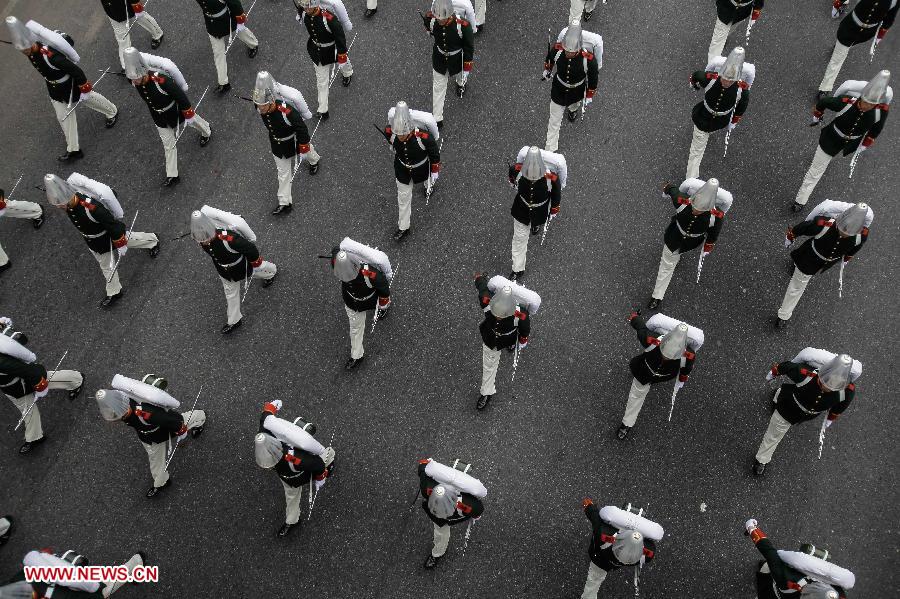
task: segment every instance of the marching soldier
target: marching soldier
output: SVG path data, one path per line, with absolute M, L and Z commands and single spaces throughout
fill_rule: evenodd
M 10 16 L 5 19 L 13 46 L 27 56 L 34 68 L 44 77 L 52 105 L 65 137 L 67 146 L 66 153 L 58 157 L 59 161 L 64 162 L 84 157 L 79 142 L 76 105 L 82 104 L 106 117 L 105 126 L 112 129 L 118 118 L 118 108 L 98 92 L 93 91 L 92 84 L 78 65 L 80 59 L 74 48 L 72 38 L 66 34 L 49 30 L 34 21 L 29 21 L 29 26 L 25 26 L 15 17 Z
M 851 381 L 855 364 L 852 358 L 845 354 L 838 355 L 813 348 L 807 348 L 792 360 L 772 364 L 767 380 L 774 380 L 778 375 L 786 378 L 773 396 L 774 409 L 767 428 L 758 449 L 753 466 L 753 473 L 762 476 L 778 445 L 792 425 L 815 419 L 820 413 L 828 412 L 827 418 L 823 423 L 822 435 L 847 408 L 855 397 L 855 383 Z M 856 374 L 861 374 L 861 363 Z
M 0 390 L 16 407 L 23 414 L 25 429 L 25 441 L 19 450 L 20 454 L 28 453 L 37 445 L 47 440 L 43 433 L 40 412 L 36 401 L 46 396 L 51 389 L 59 389 L 66 390 L 70 401 L 78 397 L 83 387 L 84 377 L 81 372 L 72 370 L 48 371 L 24 345 L 25 341 L 20 335 L 18 340 L 5 335 L 0 335 Z M 11 324 L 10 319 L 0 317 L 0 321 Z
M 694 71 L 689 80 L 695 90 L 704 89 L 704 99 L 695 105 L 692 111 L 693 131 L 687 166 L 686 179 L 698 178 L 702 161 L 710 135 L 715 132 L 724 129 L 730 134 L 741 120 L 749 104 L 752 79 L 748 71 L 752 66 L 744 62 L 745 53 L 743 47 L 735 47 L 723 62 L 714 60 L 703 70 Z
M 12 200 L 7 198 L 4 190 L 0 188 L 0 217 L 30 219 L 34 228 L 39 229 L 44 222 L 44 216 L 43 209 L 40 205 L 33 202 Z M 0 274 L 12 266 L 11 261 L 0 243 Z
M 583 512 L 592 525 L 591 541 L 588 551 L 590 563 L 587 577 L 581 599 L 597 599 L 600 587 L 610 572 L 628 566 L 640 567 L 654 559 L 656 550 L 656 541 L 662 538 L 663 530 L 661 526 L 639 514 L 631 513 L 630 503 L 626 511 L 611 505 L 599 510 L 590 498 L 585 498 L 582 503 Z
M 147 454 L 154 485 L 146 493 L 146 498 L 153 498 L 171 483 L 166 461 L 174 455 L 174 448 L 189 435 L 195 439 L 202 434 L 207 418 L 205 410 L 197 409 L 182 413 L 177 412 L 180 403 L 166 391 L 167 380 L 152 374 L 147 375 L 140 381 L 116 374 L 112 382 L 112 389 L 101 389 L 96 392 L 95 398 L 102 417 L 109 422 L 122 421 L 126 425 L 134 429 Z M 170 444 L 173 449 L 169 451 Z
M 315 175 L 319 168 L 320 157 L 311 142 L 311 137 L 303 119 L 312 117 L 301 93 L 290 87 L 277 83 L 267 71 L 260 71 L 257 75 L 253 96 L 253 101 L 262 120 L 268 131 L 272 154 L 276 164 L 278 183 L 278 203 L 272 215 L 288 214 L 292 209 L 292 182 L 295 160 L 299 168 L 299 161 L 306 160 L 309 166 L 308 170 L 311 175 Z
M 690 348 L 689 325 L 666 318 L 678 324 L 671 326 L 659 327 L 666 332 L 659 334 L 648 326 L 648 321 L 641 317 L 639 312 L 632 312 L 628 319 L 629 324 L 637 331 L 638 340 L 644 350 L 632 359 L 629 365 L 633 378 L 622 422 L 617 431 L 617 439 L 625 440 L 634 425 L 652 385 L 661 383 L 677 378 L 675 385 L 675 394 L 686 384 L 694 366 L 695 354 Z M 657 318 L 665 315 L 659 314 L 652 318 Z
M 777 315 L 776 327 L 784 328 L 813 276 L 824 272 L 839 262 L 847 263 L 859 250 L 867 239 L 873 214 L 866 203 L 850 204 L 839 202 L 828 202 L 835 208 L 818 216 L 815 210 L 807 220 L 787 229 L 785 240 L 785 247 L 789 247 L 799 235 L 811 237 L 791 252 L 791 258 L 794 264 L 793 272 Z M 842 263 L 839 280 L 842 280 L 843 267 Z
M 262 287 L 268 287 L 276 280 L 277 268 L 275 264 L 263 260 L 255 244 L 250 241 L 235 229 L 218 227 L 216 222 L 198 209 L 191 214 L 191 236 L 212 259 L 223 286 L 227 304 L 227 323 L 221 330 L 221 334 L 228 334 L 240 326 L 242 322 L 241 303 L 241 282 L 245 283 L 245 295 L 252 279 L 262 279 Z
M 551 91 L 550 116 L 549 116 L 545 149 L 555 153 L 558 149 L 559 133 L 564 111 L 569 121 L 574 122 L 579 112 L 592 102 L 597 89 L 599 76 L 599 63 L 595 51 L 584 48 L 583 41 L 583 33 L 580 21 L 576 19 L 571 21 L 562 39 L 549 48 L 544 65 L 542 80 L 546 81 L 555 67 Z
M 830 554 L 810 544 L 801 545 L 800 551 L 788 551 L 776 549 L 774 544 L 759 527 L 757 520 L 749 519 L 745 524 L 745 535 L 749 537 L 764 558 L 756 575 L 757 585 L 757 598 L 762 599 L 790 599 L 798 596 L 804 599 L 846 599 L 847 590 L 855 585 L 855 575 L 850 571 L 827 560 Z
M 514 282 L 523 279 L 525 272 L 529 237 L 540 233 L 560 211 L 561 191 L 565 178 L 559 176 L 560 169 L 565 171 L 566 165 L 563 155 L 546 152 L 553 168 L 548 167 L 544 160 L 542 151 L 537 146 L 532 146 L 526 150 L 525 156 L 509 169 L 509 182 L 518 189 L 511 210 L 514 221 L 511 252 L 512 256 L 512 271 L 509 278 Z
M 322 0 L 294 0 L 298 13 L 298 18 L 304 24 L 309 35 L 307 43 L 307 51 L 313 63 L 316 80 L 318 105 L 317 112 L 323 121 L 329 119 L 329 96 L 332 66 L 337 63 L 342 79 L 342 84 L 345 88 L 350 85 L 354 69 L 348 58 L 348 49 L 345 29 L 339 14 L 335 14 L 322 6 Z M 328 0 L 338 6 L 334 9 L 346 15 L 346 11 L 341 0 Z M 347 18 L 348 31 L 353 24 Z
M 456 93 L 459 98 L 463 97 L 467 78 L 473 67 L 474 53 L 474 25 L 455 14 L 451 0 L 435 0 L 432 9 L 423 15 L 424 27 L 434 39 L 432 58 L 433 76 L 433 113 L 439 128 L 443 126 L 443 112 L 449 78 L 453 76 L 456 87 Z
M 259 48 L 259 42 L 251 30 L 246 26 L 247 16 L 244 11 L 240 0 L 196 0 L 203 12 L 205 24 L 212 49 L 218 84 L 214 90 L 218 93 L 224 93 L 231 89 L 229 79 L 226 52 L 236 37 L 247 46 L 247 56 L 252 59 L 257 55 Z
M 393 274 L 387 255 L 378 250 L 345 238 L 338 247 L 333 248 L 331 262 L 334 275 L 341 281 L 342 296 L 348 320 L 351 345 L 350 357 L 345 365 L 345 370 L 351 370 L 358 366 L 364 358 L 363 342 L 366 325 L 366 311 L 376 310 L 375 321 L 382 320 L 387 317 L 391 302 L 390 284 Z
M 316 430 L 315 424 L 303 422 L 302 418 L 297 419 L 292 423 L 277 417 L 277 413 L 282 407 L 281 399 L 265 403 L 260 419 L 260 424 L 255 440 L 255 458 L 258 465 L 265 469 L 273 469 L 281 481 L 284 488 L 286 507 L 285 522 L 276 533 L 276 537 L 281 538 L 285 537 L 293 527 L 299 525 L 300 507 L 304 485 L 310 485 L 309 494 L 315 484 L 315 494 L 319 492 L 333 472 L 335 452 L 332 447 L 324 448 L 313 436 Z
M 44 178 L 46 196 L 50 204 L 65 211 L 69 219 L 82 235 L 92 255 L 98 263 L 106 284 L 104 297 L 99 304 L 101 308 L 107 308 L 122 298 L 124 291 L 118 277 L 118 266 L 128 249 L 147 249 L 150 257 L 155 258 L 160 252 L 160 241 L 154 233 L 128 231 L 124 223 L 117 219 L 122 217 L 121 208 L 115 198 L 109 198 L 107 194 L 97 193 L 97 186 L 72 185 L 74 174 L 67 181 L 48 173 Z M 94 184 L 98 183 L 85 177 L 82 179 Z M 117 210 L 115 216 L 111 210 Z
M 831 57 L 819 86 L 817 99 L 820 100 L 831 92 L 835 81 L 852 46 L 872 41 L 870 52 L 874 55 L 875 49 L 884 38 L 895 19 L 900 8 L 900 3 L 895 0 L 859 0 L 853 10 L 843 18 L 838 28 L 836 42 Z M 832 17 L 837 18 L 843 13 L 846 3 L 835 0 L 832 10 Z
M 498 275 L 489 280 L 482 274 L 476 272 L 474 282 L 479 294 L 479 304 L 484 314 L 484 319 L 479 327 L 482 340 L 482 375 L 479 399 L 476 404 L 476 409 L 483 410 L 488 404 L 496 392 L 496 379 L 501 353 L 505 349 L 514 353 L 514 374 L 520 354 L 527 346 L 531 329 L 531 315 L 537 312 L 541 300 L 538 294 Z
M 450 542 L 450 526 L 469 521 L 469 532 L 473 523 L 482 517 L 484 506 L 481 500 L 486 496 L 487 492 L 483 484 L 477 479 L 463 471 L 445 466 L 429 458 L 420 460 L 418 465 L 419 491 L 423 499 L 421 506 L 433 524 L 433 547 L 424 564 L 424 569 L 433 569 L 445 553 Z
M 130 32 L 134 25 L 138 25 L 151 35 L 151 49 L 157 49 L 161 44 L 164 37 L 164 32 L 152 16 L 144 10 L 144 2 L 140 1 L 134 2 L 127 0 L 100 0 L 112 27 L 118 46 L 120 64 L 124 70 L 123 52 L 127 48 L 132 46 Z
M 432 187 L 437 181 L 441 167 L 440 158 L 440 149 L 435 138 L 437 130 L 421 131 L 419 123 L 415 122 L 406 102 L 400 101 L 392 111 L 394 116 L 389 118 L 389 126 L 385 128 L 384 134 L 394 153 L 394 167 L 398 196 L 398 228 L 393 235 L 394 241 L 399 243 L 409 234 L 413 185 L 423 183 Z M 435 121 L 435 116 L 417 111 L 419 115 Z
M 150 64 L 156 57 L 140 53 L 134 48 L 128 48 L 122 52 L 125 65 L 125 74 L 147 105 L 157 129 L 164 148 L 166 176 L 163 186 L 168 187 L 179 183 L 178 157 L 176 144 L 185 127 L 190 126 L 200 133 L 199 142 L 202 148 L 208 144 L 211 134 L 210 124 L 195 112 L 185 92 L 187 87 L 179 73 L 169 73 L 158 67 L 149 68 Z
M 722 55 L 728 38 L 733 31 L 737 24 L 750 17 L 752 22 L 758 21 L 766 0 L 716 0 L 716 7 L 717 17 L 708 52 L 708 62 L 712 62 L 714 58 Z
M 679 186 L 673 185 L 665 185 L 663 197 L 671 200 L 676 211 L 664 233 L 664 243 L 655 285 L 647 308 L 653 310 L 658 309 L 662 302 L 675 269 L 682 255 L 700 246 L 703 261 L 713 249 L 720 233 L 725 213 L 731 207 L 732 195 L 719 187 L 719 181 L 713 177 L 705 182 L 699 179 L 688 179 Z
M 834 157 L 841 153 L 845 155 L 854 154 L 851 164 L 851 171 L 859 155 L 873 145 L 884 126 L 893 92 L 889 84 L 891 73 L 887 70 L 882 70 L 869 82 L 850 80 L 841 85 L 833 97 L 821 97 L 814 106 L 811 126 L 817 126 L 821 121 L 826 109 L 837 111 L 835 118 L 821 131 L 816 152 L 791 208 L 793 212 L 798 212 L 806 205 L 812 192 Z
M 0 599 L 27 599 L 38 598 L 69 599 L 106 598 L 129 584 L 112 578 L 100 581 L 92 580 L 81 580 L 74 577 L 59 577 L 52 581 L 26 582 L 24 568 L 9 580 L 10 584 L 0 587 Z M 40 568 L 51 575 L 47 578 L 55 577 L 63 570 L 89 565 L 88 559 L 73 550 L 53 554 L 52 549 L 30 550 L 23 558 L 22 563 L 25 567 Z M 132 555 L 122 566 L 126 568 L 130 577 L 136 568 L 144 565 L 145 561 L 144 553 L 139 551 Z

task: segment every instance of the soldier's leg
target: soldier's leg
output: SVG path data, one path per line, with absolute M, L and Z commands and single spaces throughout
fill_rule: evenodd
M 791 424 L 786 420 L 775 410 L 772 415 L 755 457 L 758 462 L 762 464 L 768 464 L 771 460 L 773 453 L 782 439 L 790 428 Z
M 192 413 L 191 410 L 181 413 L 183 419 L 185 424 L 189 430 L 200 428 L 204 426 L 207 418 L 205 411 L 200 409 L 194 409 Z
M 700 130 L 694 125 L 686 173 L 686 178 L 699 178 L 700 167 L 706 148 L 710 134 Z
M 2 246 L 2 244 L 0 244 L 0 267 L 4 266 L 10 262 L 9 258 Z
M 513 218 L 513 231 L 511 252 L 512 254 L 512 270 L 515 272 L 520 272 L 525 270 L 527 259 L 527 250 L 530 233 L 530 229 L 529 225 L 523 224 Z
M 557 152 L 558 146 L 560 127 L 565 107 L 556 103 L 551 101 L 550 106 L 550 110 L 545 147 L 546 151 Z
M 213 54 L 215 67 L 217 75 L 217 84 L 224 85 L 229 82 L 227 68 L 227 60 L 225 52 L 228 37 L 217 38 L 210 35 L 209 38 Z
M 299 160 L 299 156 L 293 160 L 281 158 L 273 155 L 274 160 L 276 165 L 278 186 L 277 194 L 278 204 L 280 206 L 288 205 L 292 204 L 292 186 L 291 179 L 293 172 L 294 160 Z
M 83 376 L 79 371 L 71 370 L 62 370 L 54 371 L 50 370 L 47 375 L 49 390 L 61 390 L 72 391 L 82 386 L 83 382 Z
M 293 487 L 283 482 L 286 505 L 286 512 L 285 523 L 293 525 L 298 523 L 300 515 L 300 505 L 302 496 L 303 486 Z
M 349 331 L 351 343 L 351 359 L 361 359 L 364 354 L 363 342 L 366 323 L 366 313 L 353 310 L 345 305 L 345 309 L 349 323 Z
M 628 398 L 625 411 L 622 422 L 626 426 L 633 427 L 640 412 L 645 399 L 652 385 L 640 383 L 637 379 L 633 379 Z
M 708 62 L 711 62 L 713 58 L 720 56 L 722 54 L 732 27 L 720 21 L 717 16 L 708 52 Z
M 398 226 L 399 230 L 406 230 L 410 228 L 411 208 L 413 185 L 412 179 L 408 184 L 401 183 L 398 179 L 396 183 L 398 191 L 398 207 L 399 211 Z
M 482 368 L 482 378 L 480 392 L 481 395 L 490 396 L 496 393 L 495 381 L 498 369 L 501 354 L 501 350 L 494 350 L 483 344 Z
M 475 20 L 476 21 L 475 25 L 480 26 L 485 23 L 487 3 L 486 0 L 474 0 Z
M 267 261 L 263 261 L 259 267 L 254 268 L 252 276 L 253 279 L 257 279 L 268 280 L 273 278 L 277 273 L 277 267 L 274 263 Z
M 147 454 L 154 487 L 162 487 L 169 481 L 169 474 L 166 468 L 167 450 L 168 443 L 165 442 L 149 444 L 141 442 Z
M 91 91 L 82 102 L 82 104 L 91 109 L 102 114 L 107 118 L 113 118 L 117 113 L 117 107 L 110 101 L 97 91 Z
M 59 122 L 65 138 L 67 146 L 67 152 L 76 152 L 80 150 L 77 122 L 77 111 L 73 111 L 67 118 L 66 115 L 71 109 L 67 104 L 51 100 L 58 122 Z
M 41 439 L 43 436 L 41 418 L 37 403 L 36 402 L 29 414 L 25 418 L 24 423 L 25 427 L 24 436 L 26 442 L 32 442 Z M 8 395 L 6 396 L 16 407 L 23 415 L 34 400 L 34 394 L 29 394 L 21 398 L 15 398 Z
M 118 47 L 118 52 L 120 63 L 124 71 L 123 51 L 132 45 L 127 22 L 118 22 L 111 18 L 109 18 Z
M 128 583 L 115 581 L 104 581 L 102 589 L 102 594 L 105 599 L 125 586 Z M 143 565 L 143 560 L 139 554 L 135 554 L 122 565 L 126 567 L 129 574 L 131 574 L 137 566 Z
M 368 9 L 375 10 L 377 9 L 377 0 L 367 0 L 366 4 L 366 8 Z
M 439 73 L 433 69 L 433 114 L 437 122 L 443 121 L 443 112 L 445 100 L 448 81 L 448 75 Z
M 829 92 L 832 90 L 836 78 L 841 69 L 844 62 L 848 55 L 850 47 L 836 41 L 832 54 L 822 79 L 819 85 L 819 90 Z
M 568 23 L 571 23 L 571 21 L 576 19 L 580 20 L 585 7 L 585 0 L 570 0 L 570 9 Z
M 138 19 L 137 24 L 139 26 L 149 33 L 153 40 L 158 40 L 163 37 L 164 33 L 155 18 L 147 12 L 145 10 Z
M 156 246 L 159 242 L 158 238 L 155 233 L 136 232 L 132 232 L 128 234 L 127 247 L 130 249 L 150 249 Z
M 607 571 L 597 566 L 592 562 L 590 562 L 587 577 L 581 599 L 597 599 L 599 590 L 607 575 Z
M 4 213 L 4 217 L 9 218 L 36 219 L 40 217 L 43 213 L 41 206 L 36 203 L 28 201 L 6 200 L 7 205 Z
M 236 32 L 236 37 L 242 41 L 247 47 L 252 49 L 257 48 L 259 44 L 258 40 L 253 32 L 248 27 L 244 27 L 237 31 Z
M 202 117 L 198 114 L 195 114 L 194 118 L 189 125 L 191 127 L 200 133 L 204 137 L 209 137 L 211 134 L 211 129 L 209 123 Z
M 675 269 L 680 259 L 680 254 L 671 252 L 664 243 L 655 285 L 652 293 L 652 297 L 659 300 L 663 299 L 672 277 Z
M 824 151 L 819 144 L 811 164 L 804 178 L 796 197 L 794 201 L 798 204 L 803 205 L 807 203 L 812 192 L 827 169 L 833 157 Z
M 329 89 L 331 65 L 320 65 L 313 63 L 316 80 L 317 96 L 318 107 L 316 112 L 321 113 L 328 112 L 329 106 Z
M 789 320 L 796 306 L 803 294 L 812 276 L 802 273 L 796 266 L 788 285 L 781 305 L 778 311 L 778 318 L 782 320 Z
M 220 277 L 223 287 L 227 304 L 227 324 L 232 325 L 242 319 L 241 308 L 241 281 L 230 281 Z
M 321 157 L 320 156 L 312 143 L 309 143 L 310 149 L 306 154 L 305 159 L 310 165 L 314 165 L 318 163 Z
M 167 127 L 157 127 L 158 133 L 164 148 L 165 163 L 166 177 L 178 177 L 177 147 L 175 143 L 175 130 Z
M 433 538 L 433 543 L 432 556 L 436 558 L 442 557 L 445 553 L 449 544 L 450 536 L 450 525 L 440 526 L 433 524 L 434 533 Z
M 117 252 L 114 250 L 101 254 L 90 250 L 91 254 L 98 263 L 105 281 L 105 286 L 106 296 L 111 297 L 117 295 L 122 289 L 118 274 L 118 269 L 114 270 L 117 257 Z

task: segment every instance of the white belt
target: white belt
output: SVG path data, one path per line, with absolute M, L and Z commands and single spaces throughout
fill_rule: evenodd
M 461 52 L 461 48 L 451 52 L 446 52 L 437 46 L 435 46 L 435 49 L 440 53 L 446 57 L 449 56 L 455 55 Z
M 207 17 L 212 18 L 216 18 L 222 16 L 228 9 L 226 5 L 220 12 L 219 12 L 215 14 L 204 13 Z
M 353 299 L 357 301 L 364 301 L 374 296 L 375 295 L 375 291 L 374 291 L 367 296 L 363 298 L 358 298 L 348 291 L 347 290 L 347 294 Z
M 517 332 L 517 328 L 513 328 L 513 329 L 507 332 L 503 333 L 498 332 L 495 328 L 494 333 L 496 337 L 502 336 L 506 336 Z
M 754 0 L 749 0 L 745 2 L 740 2 L 736 0 L 731 0 L 731 2 L 734 6 L 739 8 L 747 6 L 753 3 Z
M 549 198 L 544 200 L 543 202 L 536 204 L 532 204 L 526 201 L 525 200 L 521 195 L 518 196 L 524 204 L 530 208 L 537 208 L 546 204 L 549 200 Z
M 870 28 L 878 26 L 881 22 L 880 21 L 876 23 L 870 24 L 866 22 L 861 21 L 854 10 L 851 14 L 853 19 L 860 27 L 865 28 Z
M 808 415 L 815 415 L 820 413 L 822 412 L 811 411 L 803 407 L 798 400 L 795 395 L 793 398 L 795 403 L 799 409 L 803 412 Z
M 692 234 L 688 233 L 684 231 L 680 224 L 676 219 L 675 223 L 679 231 L 682 235 L 682 236 L 687 237 L 694 238 L 703 236 L 706 233 Z
M 96 234 L 88 234 L 82 233 L 83 237 L 87 239 L 95 239 L 107 234 L 107 233 L 108 232 L 104 231 Z
M 287 141 L 296 137 L 296 133 L 293 134 L 287 137 L 281 138 L 277 138 L 273 136 L 272 139 L 277 142 L 283 142 Z
M 22 381 L 21 377 L 16 377 L 8 383 L 3 385 L 0 385 L 0 388 L 7 388 L 17 384 Z
M 727 115 L 731 113 L 735 110 L 734 106 L 727 111 L 721 112 L 713 110 L 707 103 L 704 98 L 703 104 L 706 109 L 710 113 L 714 116 L 723 116 Z
M 243 256 L 231 263 L 225 264 L 219 264 L 225 268 L 234 266 L 238 264 L 243 260 Z
M 70 79 L 70 75 L 66 74 L 65 76 L 60 79 L 56 80 L 51 80 L 47 79 L 48 83 L 50 83 L 56 85 L 60 84 Z
M 573 84 L 568 83 L 562 80 L 557 73 L 556 77 L 557 81 L 567 88 L 572 89 L 581 86 L 585 81 L 585 79 Z
M 832 125 L 834 129 L 840 136 L 846 140 L 854 140 L 863 137 L 862 133 L 861 135 L 851 136 L 846 134 L 842 131 L 835 125 Z
M 175 103 L 176 102 L 172 101 L 168 105 L 161 109 L 152 108 L 155 112 L 160 113 L 166 112 L 167 111 L 173 107 Z
M 428 161 L 427 157 L 418 163 L 414 165 L 409 165 L 403 162 L 398 159 L 398 163 L 399 162 L 404 166 L 409 169 L 417 168 L 418 167 L 424 164 Z
M 312 42 L 317 46 L 321 48 L 329 47 L 334 45 L 336 43 L 333 41 L 325 44 L 321 44 L 317 42 Z

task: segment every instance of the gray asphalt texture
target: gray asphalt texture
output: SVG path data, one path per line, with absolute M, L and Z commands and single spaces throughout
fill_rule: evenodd
M 773 330 L 773 319 L 789 277 L 783 230 L 801 218 L 786 211 L 815 150 L 819 129 L 809 129 L 810 106 L 838 27 L 824 1 L 769 2 L 754 30 L 747 57 L 759 68 L 749 109 L 722 160 L 723 135 L 712 137 L 701 171 L 735 194 L 722 236 L 696 285 L 693 252 L 677 270 L 662 311 L 704 329 L 708 341 L 668 423 L 670 385 L 653 389 L 629 440 L 615 440 L 631 378 L 626 363 L 640 349 L 625 316 L 649 298 L 671 205 L 658 196 L 662 183 L 682 181 L 691 134 L 690 109 L 700 96 L 687 86 L 689 72 L 703 67 L 714 20 L 713 3 L 610 2 L 599 7 L 587 29 L 603 34 L 606 49 L 598 97 L 581 122 L 563 124 L 560 149 L 567 155 L 571 180 L 543 248 L 532 238 L 526 283 L 544 297 L 513 385 L 510 355 L 503 356 L 496 397 L 486 411 L 477 413 L 481 352 L 472 272 L 508 274 L 512 192 L 505 181 L 506 163 L 523 144 L 544 145 L 550 86 L 539 81 L 548 28 L 564 26 L 569 4 L 488 0 L 487 30 L 477 38 L 476 68 L 464 100 L 448 94 L 442 175 L 429 206 L 416 190 L 411 237 L 399 248 L 391 240 L 397 214 L 390 152 L 373 128 L 398 99 L 430 111 L 430 41 L 416 12 L 427 4 L 385 0 L 372 20 L 363 19 L 361 0 L 349 7 L 358 36 L 351 52 L 353 85 L 331 88 L 331 117 L 313 141 L 323 158 L 318 175 L 297 174 L 292 215 L 275 219 L 275 170 L 264 129 L 248 103 L 210 93 L 198 110 L 212 124 L 212 142 L 201 149 L 192 130 L 180 144 L 181 185 L 165 191 L 161 144 L 144 105 L 123 78 L 107 77 L 98 87 L 122 112 L 116 128 L 104 130 L 102 115 L 78 109 L 83 161 L 59 167 L 63 141 L 38 73 L 8 45 L 0 50 L 2 186 L 8 189 L 24 173 L 17 197 L 46 203 L 36 186 L 45 172 L 82 172 L 117 188 L 129 219 L 140 209 L 136 230 L 158 232 L 164 243 L 158 260 L 132 250 L 119 270 L 128 294 L 111 312 L 96 309 L 104 289 L 96 264 L 66 218 L 52 211 L 40 232 L 21 220 L 0 219 L 0 236 L 15 266 L 1 276 L 0 314 L 12 316 L 48 368 L 68 349 L 65 364 L 88 375 L 84 395 L 70 404 L 59 391 L 40 403 L 47 443 L 21 458 L 14 406 L 0 401 L 1 511 L 15 515 L 19 527 L 0 553 L 0 576 L 12 576 L 31 547 L 76 548 L 98 564 L 119 563 L 139 548 L 162 570 L 160 583 L 122 590 L 120 597 L 487 597 L 577 597 L 585 580 L 589 529 L 580 501 L 642 504 L 667 529 L 656 559 L 642 572 L 642 597 L 752 597 L 758 553 L 742 533 L 744 520 L 753 516 L 780 547 L 794 549 L 805 540 L 825 547 L 858 577 L 852 597 L 890 597 L 900 593 L 898 559 L 896 352 L 900 133 L 895 116 L 848 180 L 849 159 L 835 160 L 812 197 L 869 202 L 877 213 L 869 241 L 845 272 L 844 299 L 838 299 L 836 269 L 812 281 L 786 332 Z M 750 475 L 752 459 L 769 417 L 766 369 L 809 345 L 849 353 L 865 364 L 856 402 L 828 433 L 823 459 L 816 460 L 818 421 L 791 429 L 763 479 Z M 144 452 L 131 429 L 102 421 L 91 396 L 116 374 L 161 373 L 187 410 L 201 384 L 209 422 L 204 436 L 181 447 L 171 466 L 173 486 L 152 502 L 143 496 L 151 482 Z M 337 476 L 323 488 L 311 519 L 284 541 L 273 537 L 284 516 L 284 497 L 276 476 L 255 466 L 251 445 L 263 401 L 282 398 L 285 416 L 308 415 L 337 450 Z M 205 203 L 243 214 L 257 233 L 262 254 L 280 267 L 276 284 L 248 292 L 243 329 L 224 338 L 224 295 L 209 259 L 185 233 L 190 211 Z M 391 316 L 366 337 L 366 361 L 357 372 L 343 371 L 350 345 L 337 282 L 318 255 L 346 236 L 384 248 L 398 269 Z M 471 460 L 490 493 L 465 555 L 457 526 L 447 556 L 433 572 L 420 567 L 431 547 L 431 524 L 412 501 L 419 457 Z M 288 0 L 258 0 L 248 23 L 263 44 L 252 61 L 239 43 L 228 55 L 233 92 L 247 95 L 260 68 L 301 90 L 315 111 L 314 74 Z M 114 37 L 99 2 L 10 2 L 0 12 L 71 32 L 88 71 L 118 66 Z M 208 39 L 195 3 L 158 0 L 148 6 L 167 34 L 159 53 L 174 60 L 185 73 L 193 101 L 215 78 Z M 870 66 L 866 47 L 854 47 L 838 80 L 868 78 L 883 67 L 900 74 L 900 32 L 890 32 Z M 632 597 L 630 570 L 609 576 L 602 597 Z M 148 35 L 136 27 L 132 40 L 149 52 Z

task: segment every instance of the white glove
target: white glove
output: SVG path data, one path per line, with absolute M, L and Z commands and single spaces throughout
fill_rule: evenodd
M 236 29 L 235 28 L 236 33 L 239 33 L 247 29 L 245 25 L 243 24 L 237 24 Z
M 589 97 L 585 97 L 584 100 L 584 106 L 586 107 L 588 106 L 592 103 L 593 99 L 594 98 Z
M 767 374 L 764 380 L 771 381 L 775 379 L 775 375 L 770 370 Z
M 179 442 L 183 440 L 188 436 L 188 432 L 184 432 L 186 433 L 177 436 L 176 442 Z
M 860 155 L 868 149 L 868 147 L 861 144 L 858 147 L 858 151 Z
M 295 15 L 295 20 L 299 22 L 300 20 L 301 22 L 302 18 L 300 14 L 296 14 L 298 15 Z
M 737 125 L 738 124 L 732 121 L 733 122 L 729 122 L 727 129 L 727 132 L 730 132 L 734 130 Z
M 432 172 L 430 175 L 431 184 L 433 185 L 438 180 L 439 176 L 439 172 Z
M 830 427 L 834 422 L 835 421 L 826 418 L 825 425 L 825 429 L 830 428 Z
M 821 118 L 814 116 L 813 116 L 809 126 L 813 127 L 819 125 L 821 121 Z
M 125 246 L 117 247 L 116 250 L 120 257 L 124 256 L 126 253 L 128 249 L 127 245 L 123 245 Z
M 195 118 L 197 117 L 193 116 L 192 117 L 188 119 L 184 119 L 184 121 L 183 121 L 185 126 L 191 125 L 195 120 Z
M 758 524 L 757 520 L 751 518 L 751 519 L 747 520 L 745 524 L 745 528 L 748 533 L 757 528 L 758 528 Z
M 832 18 L 834 19 L 839 17 L 841 13 L 840 13 L 839 9 L 835 8 L 832 5 L 831 14 Z
M 701 251 L 701 257 L 704 261 L 706 258 L 711 252 L 705 251 Z
M 784 242 L 784 247 L 787 248 L 791 246 L 793 242 L 786 236 L 785 235 Z
M 6 210 L 6 208 L 2 208 L 4 209 L 0 209 L 0 216 L 1 218 L 4 214 Z
M 278 399 L 268 402 L 271 403 L 279 412 L 282 408 L 283 404 L 282 400 L 276 400 Z
M 681 390 L 680 389 L 684 387 L 685 383 L 679 380 L 676 380 L 674 388 L 676 392 Z
M 550 78 L 551 71 L 550 73 L 550 71 L 545 69 L 544 71 L 543 69 L 542 78 L 541 76 L 542 81 L 545 81 Z
M 0 326 L 5 327 L 12 326 L 13 322 L 11 318 L 3 316 L 0 316 Z
M 36 391 L 33 393 L 36 400 L 40 399 L 44 397 L 48 394 L 49 388 L 49 386 L 42 391 Z
M 324 486 L 327 481 L 327 477 L 320 480 L 315 480 L 314 482 L 317 492 Z
M 519 352 L 525 349 L 527 347 L 528 343 L 529 342 L 521 343 L 521 341 L 518 345 Z

